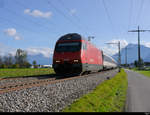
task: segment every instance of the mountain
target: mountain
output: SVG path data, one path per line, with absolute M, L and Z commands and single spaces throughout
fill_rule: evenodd
M 120 52 L 121 54 L 121 63 L 124 64 L 125 62 L 125 48 L 127 48 L 127 63 L 132 63 L 136 60 L 138 60 L 138 45 L 136 44 L 129 44 L 124 48 L 122 48 Z M 150 48 L 143 45 L 140 45 L 141 57 L 144 61 L 145 62 L 150 62 Z M 115 60 L 118 60 L 118 53 L 112 56 Z
M 44 56 L 42 53 L 38 53 L 40 54 L 30 55 L 29 54 L 27 58 L 28 60 L 31 64 L 32 64 L 35 59 L 37 63 L 37 64 L 44 65 L 51 65 L 52 63 L 52 56 L 48 57 L 50 58 Z
M 138 45 L 136 44 L 129 44 L 124 48 L 122 48 L 120 52 L 121 52 L 121 63 L 124 64 L 125 64 L 125 48 L 127 48 L 127 61 L 128 65 L 130 63 L 134 63 L 135 60 L 138 60 Z M 37 54 L 32 55 L 34 54 L 30 55 L 28 55 L 28 61 L 32 64 L 33 61 L 36 60 L 37 64 L 43 65 L 47 65 L 52 64 L 52 53 L 49 58 L 44 56 L 42 53 L 39 53 Z M 141 45 L 141 57 L 144 61 L 145 62 L 150 62 L 150 48 L 143 45 Z M 112 56 L 115 60 L 118 60 L 118 53 Z

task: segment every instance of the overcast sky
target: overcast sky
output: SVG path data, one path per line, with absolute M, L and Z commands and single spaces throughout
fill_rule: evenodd
M 138 24 L 141 29 L 150 29 L 150 14 L 149 16 L 150 8 L 150 0 L 0 0 L 0 54 L 4 54 L 6 52 L 14 52 L 18 48 L 24 49 L 31 53 L 42 52 L 46 56 L 52 53 L 56 42 L 59 38 L 61 36 L 68 33 L 78 33 L 86 38 L 89 36 L 96 36 L 91 42 L 99 48 L 103 50 L 111 55 L 117 52 L 117 47 L 113 46 L 109 46 L 104 43 L 121 41 L 121 47 L 125 47 L 129 43 L 137 43 L 137 33 L 129 33 L 128 30 L 132 30 L 137 29 Z M 150 46 L 150 32 L 141 33 L 141 43 Z

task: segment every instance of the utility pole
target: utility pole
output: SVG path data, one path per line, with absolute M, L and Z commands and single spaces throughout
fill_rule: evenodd
M 117 42 L 119 43 L 105 43 L 108 44 L 117 44 L 118 46 L 118 59 L 119 69 L 119 73 L 121 70 L 121 60 L 120 47 L 120 41 Z
M 125 47 L 125 64 L 127 68 L 127 50 L 132 48 Z
M 118 62 L 119 60 L 119 73 L 121 69 L 121 61 L 120 48 L 120 42 L 119 40 L 118 45 L 119 55 L 118 60 L 119 58 Z
M 89 36 L 88 39 L 88 41 L 92 41 L 90 40 L 96 38 L 93 36 Z
M 143 32 L 150 31 L 150 30 L 140 30 L 139 27 L 139 25 L 137 30 L 131 30 L 127 32 L 138 32 L 138 66 L 140 70 L 141 64 L 141 58 L 140 45 L 140 32 Z
M 127 68 L 127 47 L 125 47 L 125 65 Z
M 139 64 L 138 62 L 139 69 L 141 66 L 141 59 L 140 46 L 140 36 L 139 25 L 138 27 L 138 60 Z

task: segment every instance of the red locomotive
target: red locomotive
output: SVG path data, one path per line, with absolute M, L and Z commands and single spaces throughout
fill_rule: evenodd
M 104 56 L 102 51 L 98 49 L 88 41 L 86 40 L 80 35 L 76 33 L 70 33 L 72 34 L 67 34 L 61 37 L 60 38 L 56 43 L 56 44 L 53 57 L 53 65 L 54 71 L 58 74 L 69 74 L 74 73 L 79 74 L 84 72 L 99 71 L 104 69 L 103 60 Z M 107 68 L 105 65 L 105 69 Z

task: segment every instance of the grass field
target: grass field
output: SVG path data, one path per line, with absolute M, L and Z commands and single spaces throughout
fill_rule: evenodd
M 0 78 L 16 77 L 31 76 L 41 75 L 54 74 L 55 73 L 53 69 L 51 68 L 28 68 L 26 69 L 0 69 Z
M 150 69 L 144 70 L 139 70 L 136 68 L 131 69 L 134 71 L 136 71 L 141 74 L 146 75 L 144 76 L 150 77 Z
M 126 97 L 127 89 L 127 84 L 128 86 L 127 80 L 127 76 L 123 69 L 122 69 L 120 73 L 119 73 L 113 78 L 109 80 L 103 82 L 103 83 L 96 87 L 96 89 L 92 92 L 88 94 L 85 95 L 79 99 L 69 106 L 64 109 L 63 112 L 120 112 L 124 111 Z

